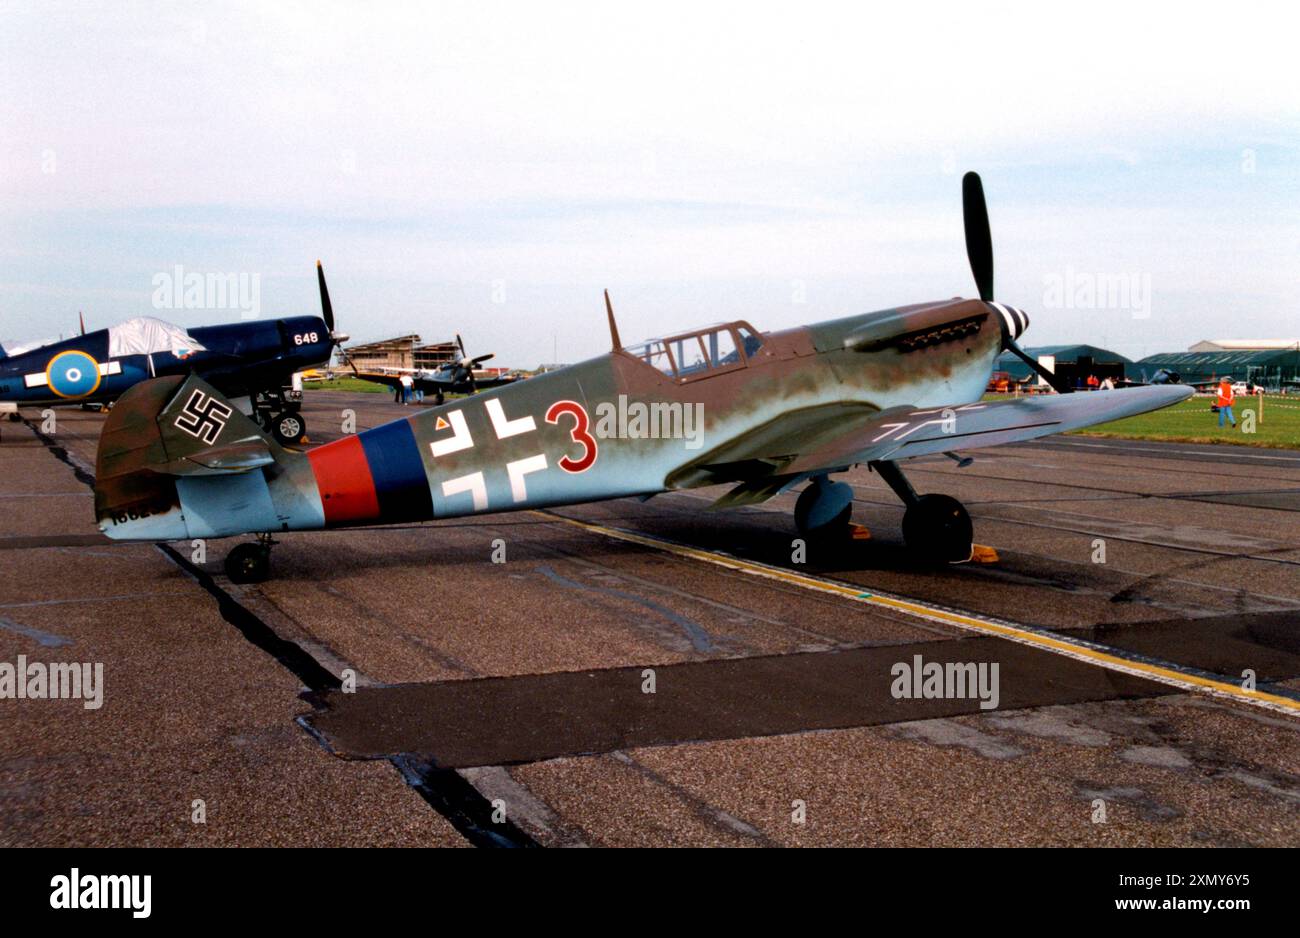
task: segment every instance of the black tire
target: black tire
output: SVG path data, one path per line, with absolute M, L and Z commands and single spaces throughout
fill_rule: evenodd
M 845 483 L 837 482 L 809 485 L 800 495 L 796 502 L 794 516 L 797 529 L 803 534 L 809 536 L 831 536 L 846 533 L 852 514 L 851 488 Z M 809 527 L 809 518 L 818 500 L 824 497 L 832 497 L 832 490 L 843 486 L 843 491 L 848 497 L 845 507 L 829 521 L 816 527 Z
M 949 563 L 968 560 L 972 554 L 973 528 L 969 515 L 963 505 L 957 499 L 941 494 L 922 495 L 906 509 L 902 524 L 903 536 L 908 549 L 924 562 Z
M 16 411 L 9 413 L 8 417 L 9 421 L 14 423 L 21 422 L 22 419 L 21 414 Z
M 276 440 L 285 445 L 295 445 L 301 442 L 306 435 L 306 427 L 305 420 L 299 412 L 287 412 L 276 415 L 272 420 L 271 431 Z
M 254 583 L 264 581 L 269 574 L 269 549 L 261 544 L 247 543 L 238 545 L 230 551 L 224 562 L 225 573 L 231 581 L 237 583 Z
M 442 406 L 445 402 L 445 397 L 442 391 L 440 390 L 436 392 L 435 399 L 435 406 Z

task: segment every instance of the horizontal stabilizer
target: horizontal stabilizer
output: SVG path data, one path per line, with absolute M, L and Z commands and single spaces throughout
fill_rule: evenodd
M 153 471 L 171 475 L 207 475 L 245 472 L 274 463 L 275 458 L 264 440 L 250 440 L 205 449 L 163 465 L 153 467 Z

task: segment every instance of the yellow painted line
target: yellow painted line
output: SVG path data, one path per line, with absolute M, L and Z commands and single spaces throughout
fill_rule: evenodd
M 991 635 L 1119 672 L 1141 677 L 1189 691 L 1201 692 L 1300 717 L 1300 701 L 1258 690 L 1248 690 L 1238 685 L 1112 654 L 1076 640 L 1037 632 L 1014 624 L 958 613 L 920 602 L 900 598 L 720 553 L 692 547 L 663 539 L 538 510 L 539 515 L 600 535 L 822 593 L 836 595 L 850 600 L 893 609 L 917 617 L 985 635 Z

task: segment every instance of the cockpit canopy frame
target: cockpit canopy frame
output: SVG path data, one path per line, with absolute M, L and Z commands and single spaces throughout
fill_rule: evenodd
M 658 371 L 666 377 L 679 383 L 687 383 L 746 368 L 766 343 L 764 337 L 746 321 L 738 320 L 709 326 L 625 346 L 621 351 Z

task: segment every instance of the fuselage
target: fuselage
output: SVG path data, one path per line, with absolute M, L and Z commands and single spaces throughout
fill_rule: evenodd
M 110 355 L 110 329 L 103 329 L 0 359 L 0 400 L 26 406 L 110 402 L 141 381 L 160 376 L 196 373 L 227 395 L 238 396 L 283 385 L 293 373 L 328 361 L 332 348 L 330 333 L 321 317 L 303 316 L 192 328 L 187 332 L 203 349 L 190 352 L 155 351 L 149 354 Z
M 586 502 L 753 478 L 773 470 L 764 458 L 799 453 L 805 473 L 845 468 L 808 461 L 827 422 L 837 426 L 895 408 L 960 406 L 980 399 L 1002 344 L 1002 325 L 994 309 L 978 300 L 954 300 L 871 313 L 763 335 L 744 322 L 729 323 L 613 351 L 576 365 L 437 406 L 299 454 L 270 445 L 274 464 L 232 473 L 117 473 L 96 485 L 99 526 L 113 538 L 162 540 L 415 521 Z M 185 415 L 178 396 L 154 425 L 163 434 L 186 431 L 161 447 L 172 461 L 186 448 L 202 463 L 191 431 L 211 420 L 213 402 L 189 401 L 198 389 L 184 395 L 195 413 Z M 101 440 L 99 472 L 153 451 L 146 432 L 124 426 Z M 821 414 L 822 431 L 790 427 L 791 415 Z M 230 438 L 235 444 L 258 432 L 251 424 Z M 209 444 L 224 445 L 224 422 Z M 764 460 L 736 455 L 762 453 Z
M 890 310 L 760 335 L 741 322 L 696 332 L 681 343 L 700 340 L 699 368 L 683 367 L 690 350 L 668 347 L 674 366 L 658 367 L 635 347 L 614 351 L 564 369 L 436 407 L 312 450 L 306 455 L 312 476 L 295 481 L 317 491 L 321 513 L 288 520 L 288 528 L 420 520 L 647 494 L 740 478 L 744 469 L 717 468 L 710 459 L 738 439 L 758 433 L 791 411 L 840 403 L 860 405 L 873 412 L 898 407 L 948 406 L 980 400 L 1002 343 L 998 324 L 979 301 L 963 300 Z M 934 326 L 972 318 L 985 320 L 977 332 L 902 352 L 889 343 L 872 350 L 846 347 L 854 335 L 875 323 L 888 322 L 887 335 L 921 333 Z M 715 332 L 729 334 L 733 357 L 726 362 L 710 344 Z

